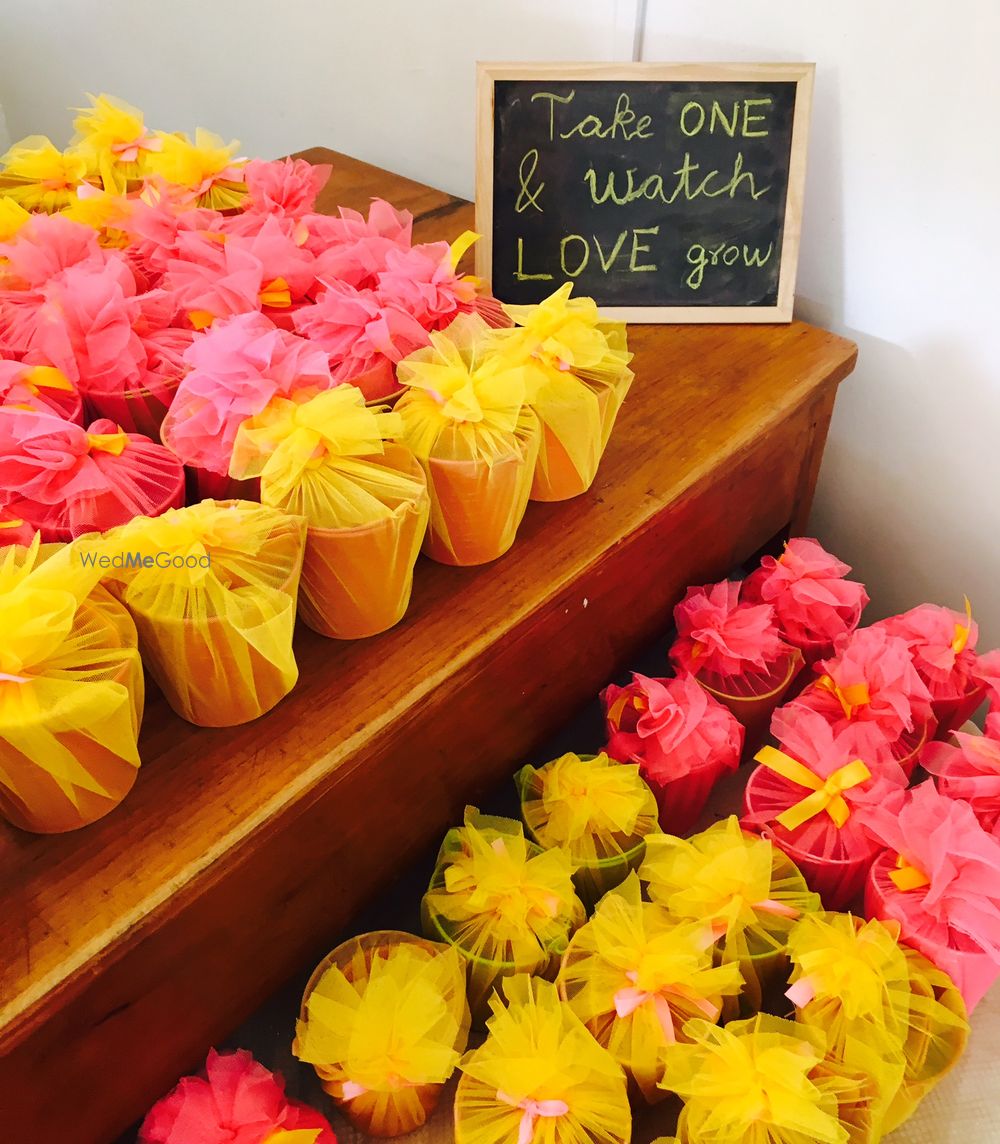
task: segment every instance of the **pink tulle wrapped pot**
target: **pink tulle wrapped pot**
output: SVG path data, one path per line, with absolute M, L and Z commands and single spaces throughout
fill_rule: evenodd
M 978 627 L 971 617 L 971 606 L 964 614 L 932 604 L 924 604 L 900 615 L 887 618 L 876 626 L 903 640 L 909 649 L 916 672 L 928 688 L 939 736 L 943 737 L 969 719 L 985 697 L 986 686 L 978 676 L 978 658 L 974 650 L 978 639 Z
M 43 541 L 66 542 L 86 532 L 107 530 L 139 516 L 155 516 L 184 504 L 185 483 L 183 466 L 169 450 L 143 436 L 127 434 L 110 421 L 95 421 L 87 430 L 52 415 L 0 408 L 0 500 L 11 514 L 41 532 Z
M 744 827 L 768 836 L 801 870 L 810 888 L 820 894 L 827 910 L 842 910 L 860 898 L 868 870 L 881 845 L 864 829 L 866 812 L 894 790 L 905 788 L 906 779 L 900 767 L 892 760 L 877 729 L 870 726 L 848 726 L 835 730 L 819 713 L 787 707 L 775 715 L 779 748 L 765 747 L 756 755 L 759 764 L 746 784 Z
M 83 424 L 83 405 L 81 396 L 75 385 L 58 369 L 42 365 L 34 365 L 17 361 L 0 361 L 0 407 L 12 406 L 40 412 L 54 414 L 77 424 Z
M 867 915 L 900 922 L 901 940 L 915 948 L 952 976 L 971 1012 L 1000 974 L 1000 838 L 984 831 L 968 804 L 942 796 L 929 781 L 910 790 L 893 792 L 866 816 L 866 829 L 886 848 L 871 867 L 865 891 L 865 909 Z
M 332 385 L 326 353 L 299 337 L 279 329 L 260 313 L 250 313 L 212 324 L 210 330 L 196 338 L 183 355 L 189 371 L 181 382 L 161 428 L 162 441 L 187 465 L 192 475 L 192 500 L 259 499 L 259 482 L 233 482 L 228 473 L 237 431 L 243 421 L 261 412 L 275 395 L 304 401 Z
M 317 1144 L 336 1144 L 336 1138 L 328 1121 L 317 1111 L 285 1096 L 283 1077 L 272 1073 L 243 1049 L 227 1054 L 210 1049 L 203 1075 L 183 1077 L 170 1093 L 155 1104 L 146 1115 L 139 1132 L 138 1144 L 264 1144 L 277 1133 L 302 1131 Z
M 741 599 L 748 603 L 768 603 L 773 606 L 780 634 L 785 641 L 801 650 L 807 665 L 832 655 L 837 640 L 856 629 L 869 598 L 863 584 L 845 579 L 851 567 L 824 550 L 817 540 L 806 538 L 791 538 L 787 543 L 781 558 L 764 557 L 760 567 L 744 581 Z
M 625 687 L 611 685 L 601 693 L 608 737 L 607 754 L 620 761 L 638 763 L 641 774 L 656 796 L 661 830 L 682 836 L 693 828 L 703 810 L 711 790 L 722 776 L 738 768 L 745 731 L 733 714 L 689 675 L 670 679 L 653 679 L 634 673 L 632 683 Z
M 15 544 L 27 547 L 31 544 L 36 530 L 12 511 L 0 505 L 0 548 Z
M 951 743 L 937 742 L 928 745 L 921 758 L 922 767 L 935 777 L 938 789 L 949 798 L 963 800 L 969 804 L 984 829 L 994 832 L 1000 823 L 1000 716 L 993 714 L 987 720 L 985 734 L 954 732 Z
M 790 705 L 816 711 L 836 727 L 857 723 L 870 724 L 877 728 L 909 778 L 916 766 L 920 753 L 935 730 L 930 694 L 916 671 L 906 643 L 880 627 L 860 628 L 838 645 L 838 655 L 817 665 L 819 676 Z

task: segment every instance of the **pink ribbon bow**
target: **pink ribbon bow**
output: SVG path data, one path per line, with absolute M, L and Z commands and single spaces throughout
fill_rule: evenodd
M 570 1112 L 568 1104 L 561 1100 L 535 1100 L 528 1098 L 519 1101 L 508 1093 L 498 1089 L 497 1100 L 524 1111 L 519 1125 L 518 1144 L 532 1144 L 536 1124 L 539 1118 L 557 1118 Z
M 620 1019 L 628 1016 L 644 1004 L 652 1003 L 666 1042 L 672 1045 L 676 1040 L 673 1013 L 667 998 L 672 996 L 680 1000 L 685 1000 L 709 1019 L 714 1021 L 718 1017 L 719 1009 L 709 1001 L 680 986 L 669 986 L 656 993 L 645 991 L 634 985 L 638 978 L 637 970 L 626 971 L 626 978 L 634 984 L 619 990 L 614 994 L 614 1004 L 617 1015 Z

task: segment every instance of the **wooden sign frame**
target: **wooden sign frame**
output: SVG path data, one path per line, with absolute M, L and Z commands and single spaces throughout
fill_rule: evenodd
M 767 306 L 600 306 L 604 318 L 640 323 L 784 323 L 792 320 L 803 205 L 809 125 L 815 65 L 811 63 L 550 63 L 511 63 L 477 62 L 476 230 L 482 237 L 476 245 L 476 274 L 489 285 L 492 275 L 494 151 L 494 86 L 497 81 L 591 81 L 796 82 L 795 100 L 776 305 Z

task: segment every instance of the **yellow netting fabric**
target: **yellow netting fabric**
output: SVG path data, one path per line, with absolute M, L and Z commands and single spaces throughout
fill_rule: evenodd
M 644 855 L 646 836 L 659 831 L 655 796 L 640 776 L 638 765 L 615 762 L 602 752 L 596 756 L 580 756 L 570 752 L 538 768 L 524 766 L 514 778 L 521 798 L 522 817 L 532 838 L 543 847 L 561 847 L 569 853 L 574 866 L 577 890 L 585 903 L 594 904 L 604 892 L 621 883 L 631 869 L 637 869 Z
M 318 969 L 307 987 L 293 1049 L 299 1059 L 314 1066 L 326 1089 L 360 1127 L 377 1136 L 396 1136 L 422 1125 L 467 1045 L 469 1023 L 464 964 L 455 948 L 425 942 L 405 934 L 378 933 L 363 935 L 337 948 Z
M 163 149 L 160 138 L 146 129 L 142 111 L 105 94 L 95 96 L 89 96 L 91 106 L 79 109 L 74 124 L 76 132 L 73 151 L 87 162 L 87 176 L 100 180 L 105 191 L 120 195 L 125 193 L 130 184 L 145 177 L 148 172 L 147 157 Z
M 13 146 L 0 158 L 0 196 L 8 197 L 28 211 L 56 212 L 71 204 L 77 198 L 77 188 L 84 181 L 87 171 L 87 160 L 81 155 L 70 151 L 62 152 L 45 136 L 28 136 Z
M 543 434 L 531 497 L 538 500 L 561 500 L 583 493 L 592 484 L 619 411 L 632 382 L 625 324 L 600 321 L 596 303 L 590 298 L 571 299 L 572 284 L 567 283 L 538 305 L 504 306 L 505 313 L 518 325 L 514 330 L 498 331 L 495 336 L 504 353 L 527 359 L 531 367 L 529 386 L 531 404 L 541 422 Z
M 434 559 L 453 564 L 478 564 L 497 558 L 511 546 L 527 505 L 540 439 L 538 420 L 526 405 L 528 367 L 494 351 L 493 331 L 475 314 L 460 314 L 445 331 L 430 334 L 431 345 L 414 352 L 398 364 L 398 379 L 409 387 L 395 407 L 403 422 L 402 441 L 415 453 L 426 471 L 431 500 L 431 519 L 425 551 Z
M 642 901 L 638 878 L 632 873 L 620 887 L 605 894 L 592 917 L 572 938 L 557 979 L 560 994 L 589 1030 L 633 1079 L 647 1101 L 652 1102 L 665 1095 L 657 1087 L 664 1073 L 660 1053 L 665 1045 L 685 1039 L 684 1022 L 693 1017 L 718 1020 L 724 997 L 738 995 L 743 983 L 736 963 L 713 967 L 714 936 L 710 928 L 698 922 L 677 922 L 658 906 Z
M 764 988 L 777 982 L 787 966 L 787 935 L 801 914 L 821 909 L 819 896 L 809 891 L 801 874 L 788 857 L 766 839 L 742 832 L 737 818 L 733 816 L 686 840 L 669 835 L 652 835 L 647 841 L 647 854 L 639 872 L 652 900 L 663 906 L 675 918 L 711 924 L 719 938 L 716 956 L 720 963 L 737 962 L 745 982 L 741 1003 L 753 1012 L 762 1006 Z
M 458 1144 L 624 1144 L 631 1139 L 631 1117 L 624 1076 L 619 1065 L 590 1035 L 568 1006 L 561 1004 L 553 984 L 521 975 L 505 981 L 506 1008 L 497 996 L 492 1000 L 489 1033 L 484 1045 L 463 1057 L 455 1107 L 455 1138 Z
M 354 386 L 339 386 L 300 404 L 278 396 L 260 414 L 242 423 L 236 437 L 230 473 L 236 479 L 261 477 L 261 502 L 308 520 L 308 535 L 302 578 L 301 616 L 308 625 L 323 634 L 339 638 L 360 638 L 388 629 L 404 615 L 412 588 L 413 569 L 426 529 L 430 505 L 423 471 L 407 448 L 387 441 L 402 428 L 399 415 L 366 407 L 364 396 Z
M 584 907 L 573 890 L 571 861 L 562 850 L 543 851 L 524 837 L 520 822 L 478 814 L 474 808 L 466 808 L 464 826 L 449 831 L 442 844 L 434 874 L 422 904 L 424 932 L 429 939 L 453 943 L 469 962 L 469 998 L 474 1018 L 483 1018 L 489 996 L 500 977 L 523 972 L 554 976 L 571 934 L 585 919 Z
M 291 646 L 305 537 L 305 521 L 257 503 L 207 501 L 153 518 L 142 517 L 105 535 L 105 550 L 113 559 L 138 559 L 146 564 L 113 570 L 110 584 L 136 620 L 144 662 L 176 711 L 191 722 L 205 726 L 226 726 L 246 722 L 266 712 L 292 689 L 298 674 Z
M 869 1117 L 870 1086 L 863 1076 L 825 1061 L 826 1039 L 816 1030 L 761 1013 L 750 1020 L 733 1022 L 723 1028 L 698 1019 L 689 1023 L 686 1030 L 691 1043 L 678 1043 L 665 1049 L 665 1086 L 679 1094 L 685 1102 L 679 1119 L 676 1139 L 681 1144 L 866 1144 L 877 1139 Z
M 0 558 L 0 629 L 5 633 L 0 650 L 0 809 L 11 822 L 31 831 L 58 832 L 80 827 L 110 811 L 131 790 L 139 763 L 136 741 L 143 708 L 143 680 L 134 627 L 122 609 L 96 584 L 100 574 L 89 541 L 42 553 L 37 536 L 31 547 L 7 546 Z

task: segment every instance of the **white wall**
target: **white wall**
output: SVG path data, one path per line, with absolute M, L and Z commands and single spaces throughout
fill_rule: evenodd
M 637 0 L 22 0 L 0 0 L 0 105 L 6 106 L 11 139 L 31 133 L 49 134 L 60 145 L 69 141 L 72 117 L 65 109 L 81 104 L 81 92 L 110 92 L 142 108 L 150 125 L 166 130 L 190 130 L 199 125 L 242 141 L 244 153 L 272 157 L 314 145 L 326 145 L 465 196 L 472 196 L 476 59 L 598 59 L 631 58 Z
M 880 614 L 931 598 L 957 607 L 968 592 L 989 644 L 1000 644 L 1000 446 L 1000 353 L 997 270 L 1000 265 L 1000 158 L 996 122 L 1000 101 L 1000 7 L 986 0 L 711 0 L 648 0 L 643 58 L 666 60 L 814 60 L 818 67 L 799 289 L 799 313 L 856 339 L 861 350 L 859 369 L 841 391 L 814 515 L 814 530 L 868 580 Z M 38 131 L 65 142 L 70 124 L 65 110 L 85 91 L 109 90 L 145 108 L 152 124 L 175 130 L 202 124 L 242 140 L 247 153 L 271 155 L 323 143 L 467 196 L 472 192 L 475 59 L 629 58 L 637 0 L 76 0 L 0 0 L 0 104 L 5 105 L 11 138 Z
M 1000 292 L 1000 150 L 996 119 L 1000 105 L 1000 7 L 989 0 L 836 0 L 649 0 L 642 55 L 647 60 L 811 60 L 818 64 L 798 287 L 798 314 L 856 340 L 860 349 L 858 369 L 840 391 L 811 528 L 856 568 L 872 589 L 875 611 L 883 615 L 929 599 L 961 609 L 963 592 L 971 597 L 985 647 L 1000 645 Z

